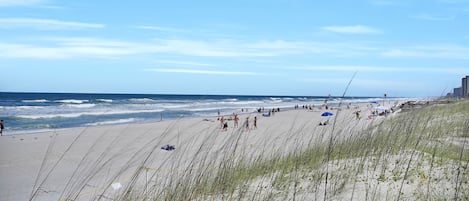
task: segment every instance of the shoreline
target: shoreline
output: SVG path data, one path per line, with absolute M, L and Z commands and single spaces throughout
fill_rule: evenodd
M 29 135 L 38 133 L 51 132 L 58 131 L 66 129 L 82 129 L 91 127 L 110 126 L 132 124 L 137 124 L 156 123 L 164 121 L 171 121 L 181 119 L 181 118 L 170 117 L 165 119 L 163 115 L 163 120 L 156 120 L 157 118 L 152 119 L 148 119 L 138 120 L 133 122 L 113 123 L 106 124 L 100 125 L 84 125 L 71 127 L 55 128 L 44 128 L 34 129 L 12 130 L 8 129 L 8 126 L 4 131 L 3 136 L 22 135 Z M 390 100 L 401 103 L 410 101 L 419 102 L 422 98 L 418 99 L 414 98 L 390 98 L 389 102 L 386 103 L 390 105 L 392 104 Z M 350 103 L 359 105 L 363 105 L 370 104 L 367 102 L 351 102 L 346 100 L 344 101 L 335 103 L 331 103 L 330 106 L 334 107 L 338 107 L 338 105 L 343 105 L 340 107 L 346 107 L 345 104 Z M 215 115 L 209 115 L 205 116 L 192 116 L 182 117 L 182 119 L 203 118 L 211 118 L 218 117 Z M 242 108 L 238 108 L 238 114 L 253 114 L 257 113 L 255 110 L 260 107 L 250 107 L 249 109 L 255 111 L 246 113 L 247 112 L 240 112 Z M 296 110 L 293 105 L 288 107 L 278 107 L 283 111 Z M 316 104 L 316 108 L 317 110 L 319 105 L 316 103 L 311 102 L 303 104 L 307 105 L 312 105 Z M 228 116 L 232 114 L 222 114 L 225 116 Z M 268 107 L 271 109 L 277 107 Z M 303 108 L 299 108 L 300 111 Z

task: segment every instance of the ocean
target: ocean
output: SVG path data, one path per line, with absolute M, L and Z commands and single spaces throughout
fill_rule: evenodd
M 375 97 L 348 97 L 342 98 L 322 96 L 250 96 L 228 95 L 172 95 L 150 94 L 90 94 L 68 93 L 18 93 L 0 92 L 0 119 L 5 120 L 5 127 L 4 134 L 7 135 L 65 128 L 80 127 L 143 122 L 148 122 L 180 118 L 205 117 L 215 117 L 219 113 L 223 115 L 246 112 L 255 112 L 257 108 L 263 107 L 267 109 L 278 108 L 285 110 L 293 109 L 295 105 L 314 105 L 319 106 L 327 99 L 330 106 L 336 105 L 340 102 L 351 103 L 378 101 L 383 99 Z

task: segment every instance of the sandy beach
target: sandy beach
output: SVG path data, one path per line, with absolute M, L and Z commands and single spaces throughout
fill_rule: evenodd
M 334 138 L 348 138 L 384 118 L 379 116 L 369 120 L 365 115 L 371 114 L 371 108 L 366 105 L 355 105 L 349 109 L 343 107 L 339 112 L 336 108 L 330 111 L 335 115 L 327 118 L 320 115 L 327 110 L 315 108 L 311 110 L 301 109 L 278 112 L 266 118 L 260 113 L 240 114 L 239 128 L 233 128 L 234 121 L 228 121 L 228 128 L 225 132 L 216 118 L 196 118 L 172 120 L 150 123 L 116 125 L 69 129 L 29 134 L 8 135 L 0 137 L 0 200 L 30 200 L 33 195 L 35 200 L 65 200 L 69 199 L 88 200 L 103 196 L 111 197 L 131 182 L 136 182 L 133 177 L 138 168 L 144 167 L 144 174 L 158 184 L 163 184 L 175 179 L 178 174 L 191 169 L 202 167 L 204 163 L 211 163 L 233 154 L 240 157 L 255 159 L 259 156 L 271 156 L 299 151 L 308 146 L 325 143 L 330 139 L 334 122 L 340 122 L 335 125 Z M 176 150 L 168 151 L 160 148 L 167 144 L 175 146 Z M 357 120 L 354 111 L 361 110 L 362 118 Z M 246 129 L 243 122 L 249 117 L 250 128 Z M 319 127 L 319 123 L 329 120 L 329 125 Z M 253 126 L 253 117 L 257 117 L 257 130 Z M 228 113 L 224 118 L 229 118 Z
M 371 115 L 377 107 L 367 104 L 358 104 L 327 109 L 323 108 L 284 110 L 265 116 L 261 113 L 240 113 L 239 126 L 235 127 L 231 114 L 222 114 L 228 125 L 224 130 L 218 117 L 205 118 L 185 118 L 155 122 L 72 128 L 36 133 L 5 135 L 0 138 L 0 200 L 12 201 L 23 200 L 165 200 L 325 200 L 356 200 L 385 200 L 389 199 L 420 200 L 448 197 L 467 199 L 467 168 L 467 134 L 463 128 L 450 133 L 443 130 L 460 127 L 466 123 L 465 109 L 469 104 L 445 101 L 431 103 L 425 102 L 398 103 L 406 112 L 397 109 L 386 115 Z M 331 112 L 333 116 L 321 116 L 326 112 Z M 257 128 L 254 127 L 253 118 L 257 119 Z M 355 115 L 360 110 L 360 116 Z M 247 119 L 249 127 L 245 125 Z

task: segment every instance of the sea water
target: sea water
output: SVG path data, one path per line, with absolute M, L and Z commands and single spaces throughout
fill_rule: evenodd
M 292 109 L 296 105 L 314 105 L 318 107 L 327 99 L 329 105 L 336 105 L 340 103 L 351 103 L 380 101 L 380 98 L 372 97 L 361 97 L 357 98 L 349 97 L 342 98 L 322 96 L 251 96 L 229 95 L 169 95 L 147 94 L 89 94 L 67 93 L 8 93 L 0 92 L 0 119 L 4 119 L 6 128 L 3 132 L 7 135 L 18 133 L 76 127 L 83 127 L 116 124 L 157 121 L 180 118 L 205 117 L 215 117 L 219 114 L 224 115 L 235 113 L 246 113 L 255 112 L 257 108 L 280 108 L 284 110 Z

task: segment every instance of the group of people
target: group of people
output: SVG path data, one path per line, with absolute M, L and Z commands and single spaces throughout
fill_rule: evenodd
M 234 128 L 238 128 L 239 126 L 239 115 L 235 113 L 233 113 L 228 119 L 224 119 L 226 118 L 222 115 L 217 119 L 220 121 L 221 128 L 223 131 L 227 131 L 228 127 L 228 120 L 232 120 L 234 122 L 233 125 Z M 246 130 L 247 130 L 251 129 L 250 124 L 249 117 L 246 117 L 245 121 L 243 125 Z M 257 116 L 254 116 L 253 120 L 253 124 L 252 129 L 257 129 Z
M 312 105 L 302 105 L 302 109 L 310 110 L 314 110 L 312 109 L 315 108 L 315 105 L 314 104 Z M 299 105 L 295 105 L 294 108 L 294 109 L 298 109 L 301 107 Z

